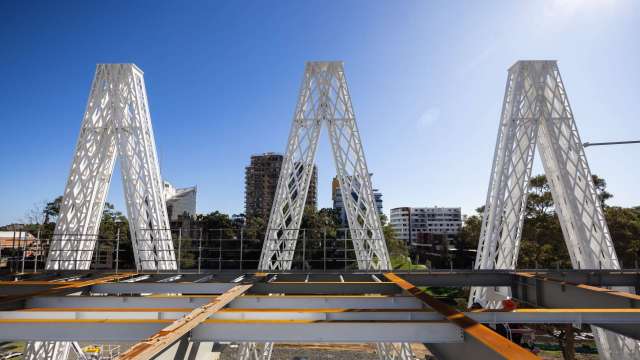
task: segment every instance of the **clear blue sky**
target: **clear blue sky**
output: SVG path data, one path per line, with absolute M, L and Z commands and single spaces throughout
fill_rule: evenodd
M 163 178 L 178 186 L 198 185 L 198 211 L 243 212 L 244 170 L 251 154 L 284 150 L 305 60 L 343 60 L 374 185 L 383 192 L 385 209 L 400 206 L 462 206 L 465 214 L 484 204 L 507 68 L 518 59 L 558 59 L 583 141 L 640 139 L 640 2 L 636 1 L 392 1 L 235 1 L 169 2 L 147 1 L 4 1 L 0 3 L 0 225 L 21 220 L 33 204 L 56 197 L 63 191 L 96 63 L 134 62 L 144 70 Z M 613 205 L 640 205 L 638 157 L 640 146 L 588 148 L 591 170 L 608 180 Z M 319 146 L 320 206 L 330 206 L 330 180 L 335 171 L 327 142 Z M 124 211 L 120 173 L 114 175 L 109 200 Z

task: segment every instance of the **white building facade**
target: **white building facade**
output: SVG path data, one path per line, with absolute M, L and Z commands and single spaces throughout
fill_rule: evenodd
M 418 245 L 417 242 L 428 234 L 435 234 L 444 235 L 448 240 L 452 240 L 457 236 L 461 229 L 463 221 L 460 207 L 400 207 L 391 209 L 390 214 L 390 223 L 398 239 L 413 245 Z
M 196 203 L 197 187 L 180 188 L 176 188 L 166 181 L 164 181 L 164 193 L 169 219 L 171 221 L 177 221 L 182 217 L 189 217 L 196 214 Z

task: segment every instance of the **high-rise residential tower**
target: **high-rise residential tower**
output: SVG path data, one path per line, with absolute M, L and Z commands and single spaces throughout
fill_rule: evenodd
M 245 214 L 247 218 L 254 217 L 259 217 L 267 221 L 270 215 L 271 210 L 284 157 L 280 154 L 270 152 L 258 155 L 251 156 L 250 165 L 245 168 Z M 314 165 L 313 173 L 306 201 L 306 206 L 316 208 L 317 206 L 317 167 Z

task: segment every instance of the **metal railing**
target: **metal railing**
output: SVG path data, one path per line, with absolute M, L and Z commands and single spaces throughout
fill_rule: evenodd
M 137 236 L 139 262 L 152 261 L 156 262 L 169 261 L 177 261 L 177 271 L 192 272 L 201 272 L 207 270 L 257 270 L 260 259 L 264 238 L 264 231 L 253 231 L 243 228 L 211 229 L 194 228 L 188 229 L 153 230 L 154 234 L 171 234 L 171 240 L 157 236 Z M 115 238 L 108 238 L 95 234 L 55 234 L 47 236 L 36 234 L 11 246 L 0 249 L 0 258 L 4 259 L 5 268 L 12 272 L 35 272 L 45 269 L 48 259 L 50 263 L 65 262 L 65 267 L 56 266 L 61 269 L 74 270 L 94 269 L 119 271 L 136 268 L 132 244 L 128 236 L 120 236 L 119 232 Z M 347 271 L 359 269 L 350 229 L 299 229 L 296 244 L 292 258 L 291 270 L 341 270 Z M 173 252 L 174 256 L 157 256 L 167 252 Z M 161 266 L 156 271 L 163 271 Z
M 10 232 L 14 235 L 8 237 L 4 237 L 0 243 L 0 269 L 7 269 L 12 272 L 26 272 L 31 271 L 35 272 L 42 268 L 47 256 L 46 241 L 43 241 L 39 232 L 32 234 L 23 230 Z

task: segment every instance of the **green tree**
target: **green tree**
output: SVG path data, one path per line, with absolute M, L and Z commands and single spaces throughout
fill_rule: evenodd
M 482 219 L 484 208 L 483 206 L 476 209 L 476 214 L 467 217 L 464 222 L 458 237 L 458 242 L 456 245 L 457 248 L 462 249 L 476 249 L 480 235 L 482 223 Z
M 302 229 L 336 229 L 340 226 L 339 221 L 339 215 L 337 211 L 333 209 L 329 208 L 323 208 L 317 211 L 312 207 L 305 207 L 300 227 Z
M 325 252 L 327 258 L 336 258 L 344 259 L 346 254 L 349 263 L 354 254 L 352 250 L 352 242 L 343 240 L 347 234 L 340 230 L 339 212 L 330 208 L 323 208 L 317 211 L 312 207 L 306 207 L 303 214 L 301 222 L 299 238 L 304 241 L 304 245 L 299 239 L 294 263 L 302 264 L 304 255 L 304 265 L 305 269 L 314 268 L 322 268 L 326 265 Z M 339 267 L 344 267 L 345 263 L 341 262 Z M 327 266 L 338 266 L 337 264 L 331 264 Z
M 99 254 L 110 251 L 115 252 L 119 247 L 119 254 L 117 257 L 120 263 L 119 268 L 124 268 L 131 269 L 135 268 L 135 264 L 133 248 L 130 235 L 128 220 L 125 215 L 115 209 L 113 204 L 106 202 L 104 206 L 98 234 L 98 241 L 96 248 Z M 116 257 L 114 253 L 113 260 L 115 261 Z
M 551 190 L 545 175 L 538 175 L 532 177 L 529 182 L 530 187 L 528 197 L 525 216 L 528 218 L 533 218 L 537 216 L 554 214 L 554 204 L 551 192 Z
M 243 268 L 258 268 L 259 261 L 266 230 L 267 222 L 263 218 L 254 216 L 247 218 L 244 228 L 242 229 L 243 233 L 242 251 L 243 255 Z
M 412 269 L 424 268 L 424 265 L 414 265 L 409 255 L 409 250 L 405 242 L 397 238 L 396 234 L 390 223 L 387 222 L 387 218 L 383 213 L 380 218 L 387 247 L 391 263 L 392 269 L 405 269 L 414 268 Z
M 549 268 L 558 266 L 562 268 L 570 268 L 571 264 L 569 255 L 555 207 L 550 186 L 545 175 L 539 175 L 531 177 L 529 195 L 527 201 L 518 261 L 518 266 L 522 268 L 543 267 Z M 632 258 L 634 250 L 628 251 L 629 247 L 634 243 L 633 229 L 634 215 L 632 211 L 623 211 L 619 208 L 610 208 L 606 206 L 606 201 L 614 196 L 606 190 L 606 181 L 594 174 L 592 179 L 596 188 L 596 192 L 605 211 L 605 215 L 610 227 L 617 231 L 612 231 L 612 237 L 619 255 L 626 254 Z
M 107 201 L 104 206 L 99 231 L 99 238 L 104 239 L 116 239 L 118 229 L 120 229 L 120 240 L 125 239 L 130 240 L 128 222 L 128 218 L 119 211 L 115 210 L 115 206 Z
M 613 197 L 613 195 L 605 190 L 607 185 L 606 182 L 603 178 L 601 178 L 596 175 L 592 175 L 592 179 L 594 183 L 596 190 L 596 192 L 602 206 L 606 208 L 606 201 L 611 198 Z
M 47 203 L 43 211 L 44 217 L 44 223 L 46 224 L 50 222 L 50 221 L 57 222 L 60 212 L 61 205 L 63 200 L 63 196 L 59 196 L 52 201 Z
M 388 223 L 385 215 L 384 214 L 380 216 L 383 229 L 383 232 L 389 254 L 392 259 L 400 257 L 408 257 L 409 253 L 408 249 L 404 241 L 398 239 L 390 223 Z
M 480 207 L 476 209 L 476 213 L 465 218 L 459 233 L 452 242 L 455 244 L 456 251 L 452 254 L 447 253 L 443 255 L 442 260 L 448 263 L 444 265 L 449 266 L 448 262 L 449 260 L 453 261 L 453 266 L 457 268 L 464 268 L 472 266 L 475 259 L 475 254 L 469 252 L 469 250 L 476 250 L 480 236 L 482 224 L 482 215 L 485 207 Z
M 556 215 L 550 186 L 545 175 L 538 175 L 531 178 L 524 219 L 518 261 L 518 266 L 522 268 L 528 268 L 541 267 L 550 268 L 558 266 L 564 268 L 571 267 L 570 260 L 563 236 L 559 221 Z
M 200 214 L 196 215 L 196 221 L 197 225 L 203 229 L 211 230 L 216 229 L 232 229 L 235 225 L 231 219 L 228 214 L 225 214 L 218 211 L 215 211 L 208 214 Z
M 261 240 L 264 239 L 267 222 L 263 218 L 259 217 L 250 217 L 246 219 L 244 231 L 244 238 L 247 239 Z
M 628 267 L 636 267 L 639 261 L 640 253 L 640 208 L 627 208 L 608 206 L 605 209 L 605 216 L 612 239 L 621 265 Z

